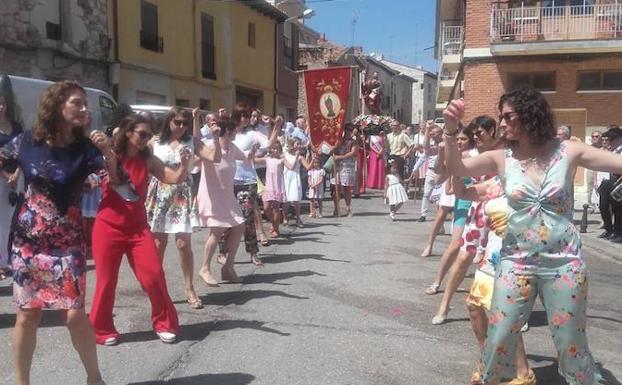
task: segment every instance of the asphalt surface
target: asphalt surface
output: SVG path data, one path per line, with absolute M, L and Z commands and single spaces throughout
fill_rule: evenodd
M 257 384 L 284 385 L 412 384 L 441 385 L 467 384 L 477 356 L 477 350 L 464 305 L 464 289 L 455 295 L 448 324 L 434 327 L 430 322 L 441 296 L 427 296 L 422 292 L 432 281 L 441 253 L 450 238 L 440 235 L 431 258 L 420 258 L 431 222 L 417 223 L 419 204 L 408 203 L 394 222 L 390 221 L 387 208 L 377 194 L 355 200 L 353 218 L 304 218 L 305 228 L 284 228 L 284 236 L 261 250 L 266 266 L 258 268 L 251 264 L 242 246 L 235 266 L 244 283 L 208 288 L 196 279 L 195 285 L 205 305 L 205 309 L 193 310 L 185 302 L 178 258 L 170 242 L 165 261 L 169 289 L 177 307 L 182 325 L 179 341 L 172 345 L 162 344 L 150 328 L 150 305 L 125 261 L 122 267 L 115 308 L 115 323 L 122 334 L 120 346 L 98 348 L 100 366 L 108 384 L 155 385 L 234 385 Z M 622 247 L 595 238 L 599 233 L 597 216 L 591 214 L 583 249 L 591 274 L 588 314 L 588 332 L 591 350 L 601 369 L 607 384 L 619 384 L 622 379 L 622 302 L 620 298 L 622 277 Z M 85 384 L 85 374 L 58 314 L 46 312 L 38 336 L 38 345 L 32 369 L 32 385 Z M 538 303 L 530 321 L 531 329 L 525 336 L 527 352 L 540 384 L 564 384 L 557 372 L 555 353 L 542 306 Z M 15 320 L 9 279 L 0 285 L 0 384 L 14 384 L 10 341 L 10 332 Z M 192 236 L 196 263 L 200 263 L 207 230 L 202 230 Z M 88 272 L 88 308 L 93 290 L 94 273 Z M 332 205 L 326 201 L 325 214 L 332 213 Z M 467 289 L 472 278 L 467 278 L 461 287 Z

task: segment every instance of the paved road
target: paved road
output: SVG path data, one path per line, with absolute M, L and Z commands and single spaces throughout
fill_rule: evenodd
M 438 263 L 438 256 L 423 259 L 419 257 L 430 223 L 418 224 L 416 206 L 411 203 L 406 206 L 396 222 L 392 223 L 380 198 L 376 196 L 355 200 L 353 218 L 308 219 L 303 229 L 290 228 L 286 237 L 261 250 L 267 265 L 255 269 L 244 252 L 238 258 L 237 270 L 245 277 L 243 284 L 208 288 L 196 283 L 206 308 L 192 311 L 184 301 L 180 270 L 175 252 L 169 250 L 165 262 L 169 287 L 178 309 L 182 326 L 180 341 L 173 345 L 163 345 L 150 329 L 149 304 L 127 266 L 123 265 L 114 320 L 123 335 L 120 346 L 98 348 L 100 362 L 108 384 L 155 385 L 234 385 L 257 384 L 284 385 L 410 384 L 443 385 L 467 384 L 477 353 L 464 304 L 464 293 L 456 294 L 448 325 L 434 326 L 429 323 L 440 297 L 423 295 L 423 290 L 431 281 Z M 588 314 L 590 346 L 609 384 L 619 384 L 622 379 L 622 301 L 619 296 L 622 279 L 621 247 L 597 240 L 597 220 L 592 215 L 584 249 L 592 273 Z M 33 385 L 84 384 L 84 375 L 66 332 L 56 314 L 47 312 L 39 334 L 39 344 L 33 367 Z M 542 306 L 538 306 L 531 319 L 532 328 L 526 335 L 526 345 L 540 384 L 563 384 L 556 372 L 554 348 L 549 335 Z M 9 338 L 14 319 L 10 302 L 11 291 L 7 281 L 0 283 L 0 370 L 3 384 L 14 383 Z M 207 232 L 203 231 L 194 235 L 194 251 L 200 252 Z M 434 251 L 441 252 L 449 239 L 445 236 L 440 238 Z M 90 295 L 94 278 L 91 271 L 88 278 Z M 462 286 L 468 288 L 469 278 Z

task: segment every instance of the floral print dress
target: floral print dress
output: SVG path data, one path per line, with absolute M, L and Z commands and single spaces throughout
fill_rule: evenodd
M 25 202 L 19 209 L 15 227 L 11 253 L 13 274 L 13 301 L 18 308 L 80 309 L 84 307 L 86 280 L 86 245 L 81 225 L 80 198 L 83 184 L 88 175 L 104 169 L 103 157 L 97 148 L 86 138 L 79 138 L 67 147 L 50 147 L 44 141 L 35 141 L 30 130 L 17 137 L 0 149 L 0 161 L 15 160 L 23 171 L 26 185 Z
M 570 385 L 585 385 L 598 383 L 601 377 L 588 348 L 586 333 L 586 314 L 588 285 L 587 270 L 581 255 L 581 242 L 579 234 L 572 221 L 573 198 L 572 193 L 573 180 L 565 142 L 560 142 L 544 168 L 544 176 L 539 184 L 529 177 L 527 165 L 515 158 L 511 148 L 506 149 L 504 188 L 510 212 L 507 234 L 503 241 L 499 265 L 496 271 L 495 284 L 483 361 L 485 365 L 483 381 L 491 381 L 504 377 L 513 377 L 515 370 L 516 339 L 521 328 L 529 318 L 536 296 L 540 296 L 546 310 L 550 329 L 559 359 L 559 372 Z
M 179 184 L 167 184 L 151 176 L 145 204 L 148 222 L 152 232 L 173 234 L 180 233 L 193 233 L 193 225 L 198 225 L 198 210 L 192 199 L 192 175 L 188 174 L 187 178 Z M 181 163 L 179 152 L 180 147 L 174 149 L 167 143 L 162 144 L 156 139 L 153 149 L 153 155 L 157 157 L 166 165 L 172 168 L 180 167 Z M 194 153 L 193 137 L 179 145 L 187 147 Z

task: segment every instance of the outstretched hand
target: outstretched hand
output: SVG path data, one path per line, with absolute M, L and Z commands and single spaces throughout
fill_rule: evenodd
M 465 105 L 463 99 L 455 99 L 446 108 L 443 113 L 445 125 L 445 130 L 451 132 L 456 131 L 459 123 L 464 119 L 465 115 Z

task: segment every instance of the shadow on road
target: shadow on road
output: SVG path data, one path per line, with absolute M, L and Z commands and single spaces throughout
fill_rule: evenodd
M 305 222 L 304 227 L 305 228 L 313 228 L 329 226 L 338 227 L 342 225 L 341 223 L 327 222 Z
M 206 374 L 180 378 L 176 378 L 164 381 L 153 381 L 128 383 L 128 385 L 244 385 L 249 384 L 256 378 L 250 374 L 240 373 L 222 373 L 220 374 Z
M 43 314 L 41 322 L 39 326 L 40 328 L 45 327 L 56 327 L 65 326 L 65 321 L 60 317 L 60 312 L 51 310 L 45 310 Z M 6 314 L 0 314 L 0 329 L 10 328 L 14 327 L 16 319 L 15 313 L 8 313 Z
M 319 276 L 324 277 L 327 275 L 308 270 L 304 270 L 306 271 L 290 272 L 275 273 L 267 274 L 255 274 L 248 276 L 244 277 L 244 284 L 247 285 L 251 284 L 274 283 L 278 281 L 284 280 L 296 277 L 300 277 Z
M 566 381 L 559 375 L 557 361 L 555 358 L 538 355 L 527 354 L 527 358 L 539 364 L 545 362 L 549 362 L 551 365 L 541 366 L 537 365 L 533 370 L 537 378 L 537 383 L 551 385 L 566 385 Z M 596 364 L 603 378 L 601 382 L 602 385 L 622 385 L 612 372 L 603 367 L 601 363 L 596 363 Z
M 281 336 L 290 336 L 290 333 L 286 333 L 270 327 L 265 326 L 265 322 L 252 320 L 219 320 L 217 321 L 211 321 L 194 324 L 180 325 L 179 337 L 177 342 L 184 341 L 200 341 L 205 339 L 212 331 L 222 331 L 238 329 L 251 329 L 263 332 L 274 334 Z M 152 330 L 146 331 L 139 331 L 122 334 L 120 340 L 121 344 L 130 343 L 151 341 L 159 339 Z
M 284 263 L 297 261 L 311 259 L 319 261 L 338 262 L 347 263 L 351 263 L 351 261 L 345 260 L 333 259 L 327 258 L 322 254 L 274 254 L 271 256 L 266 256 L 264 259 L 265 262 L 271 264 Z
M 388 216 L 388 212 L 356 212 L 355 214 L 354 212 L 354 217 L 359 217 L 378 216 Z
M 310 298 L 288 294 L 282 291 L 272 290 L 244 290 L 237 292 L 232 292 L 214 293 L 202 296 L 201 297 L 203 304 L 208 305 L 226 306 L 229 305 L 242 305 L 252 300 L 266 298 L 275 296 L 293 299 L 305 300 Z M 178 303 L 186 302 L 184 301 L 179 301 Z

